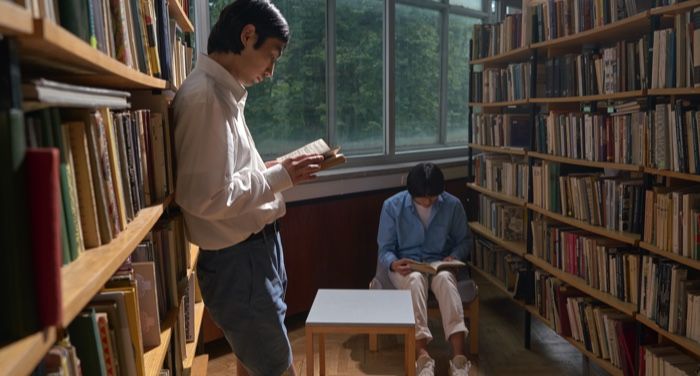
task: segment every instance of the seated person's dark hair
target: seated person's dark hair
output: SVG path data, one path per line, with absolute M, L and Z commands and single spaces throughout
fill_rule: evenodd
M 419 163 L 409 171 L 407 179 L 407 189 L 412 197 L 418 197 L 439 196 L 444 190 L 444 175 L 439 167 L 432 163 Z
M 209 55 L 216 52 L 239 54 L 243 47 L 240 37 L 243 27 L 249 24 L 254 25 L 258 38 L 254 48 L 258 49 L 268 38 L 273 37 L 282 40 L 285 44 L 289 42 L 289 27 L 287 21 L 276 7 L 267 0 L 237 0 L 224 8 L 221 12 L 218 20 L 211 30 L 208 40 L 207 50 Z

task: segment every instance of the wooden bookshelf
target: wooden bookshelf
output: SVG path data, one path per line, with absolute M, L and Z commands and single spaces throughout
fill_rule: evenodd
M 145 374 L 148 376 L 158 376 L 160 371 L 163 367 L 163 363 L 167 354 L 174 328 L 177 323 L 179 313 L 179 309 L 176 307 L 169 311 L 165 319 L 161 324 L 161 343 L 159 346 L 146 350 L 145 349 L 144 358 Z M 178 349 L 174 349 L 175 351 L 179 351 Z
M 204 302 L 195 303 L 195 337 L 194 341 L 186 344 L 186 352 L 187 356 L 183 361 L 183 369 L 192 369 L 195 358 L 196 351 L 197 345 L 199 341 L 200 331 L 202 323 L 204 310 Z
M 71 83 L 125 89 L 166 89 L 166 81 L 148 75 L 131 68 L 94 48 L 84 41 L 58 25 L 48 20 L 38 19 L 34 21 L 34 33 L 24 36 L 20 36 L 21 54 L 23 62 L 42 67 L 42 71 L 51 77 L 55 77 Z
M 676 179 L 691 181 L 696 182 L 700 182 L 700 175 L 685 173 L 677 172 L 669 170 L 664 170 L 652 168 L 644 167 L 643 170 L 644 172 L 649 174 L 668 177 Z
M 556 277 L 562 281 L 568 284 L 594 298 L 605 303 L 614 308 L 626 314 L 632 316 L 636 310 L 636 306 L 635 304 L 622 301 L 616 297 L 605 292 L 596 289 L 589 286 L 586 281 L 577 276 L 565 272 L 551 265 L 545 261 L 531 254 L 528 254 L 524 257 L 535 266 Z
M 175 19 L 178 25 L 179 25 L 183 32 L 194 32 L 195 30 L 193 25 L 182 6 L 178 0 L 172 0 L 168 2 L 168 8 L 170 17 Z
M 649 12 L 646 11 L 630 17 L 602 26 L 571 35 L 537 43 L 532 43 L 531 48 L 544 51 L 557 49 L 560 50 L 579 47 L 585 44 L 594 44 L 607 42 L 611 40 L 622 40 L 632 36 L 643 35 L 649 31 L 650 21 Z
M 9 36 L 14 35 L 25 35 L 33 33 L 33 23 L 32 16 L 30 11 L 10 1 L 0 1 L 0 34 Z
M 631 98 L 645 97 L 646 93 L 646 90 L 637 90 L 635 91 L 629 91 L 607 94 L 603 94 L 583 96 L 550 97 L 531 98 L 530 103 L 544 104 L 563 103 L 593 102 L 604 101 L 612 101 Z
M 190 255 L 190 264 L 187 269 L 187 279 L 189 280 L 190 276 L 195 272 L 197 258 L 200 250 L 199 247 L 191 243 L 190 242 L 190 247 L 189 251 Z
M 514 155 L 519 156 L 526 156 L 527 152 L 524 148 L 511 147 L 503 146 L 492 146 L 469 143 L 470 148 L 487 152 L 506 154 Z
M 625 164 L 606 162 L 591 161 L 566 157 L 557 156 L 544 153 L 534 152 L 530 151 L 527 155 L 539 159 L 568 164 L 592 167 L 614 169 L 628 171 L 638 172 L 642 171 L 642 166 L 636 165 Z
M 615 367 L 610 361 L 600 358 L 590 351 L 586 349 L 585 345 L 577 341 L 572 338 L 561 336 L 568 342 L 573 346 L 578 349 L 581 353 L 603 369 L 611 376 L 622 376 L 624 375 L 623 371 L 619 368 Z
M 700 0 L 691 0 L 683 2 L 666 6 L 658 7 L 651 9 L 651 15 L 673 15 L 691 10 L 696 7 L 700 6 Z
M 473 60 L 469 63 L 476 65 L 482 65 L 486 67 L 493 66 L 504 65 L 512 63 L 526 60 L 532 55 L 532 51 L 528 46 L 518 48 L 501 54 L 479 59 Z
M 87 250 L 75 260 L 62 268 L 61 273 L 63 316 L 63 327 L 67 327 L 73 319 L 99 291 L 129 255 L 152 228 L 160 217 L 169 200 L 165 203 L 142 209 L 120 234 L 111 242 L 97 248 Z
M 610 230 L 600 226 L 595 226 L 583 221 L 556 213 L 551 212 L 531 203 L 527 203 L 527 208 L 539 213 L 554 220 L 574 226 L 592 233 L 613 239 L 635 246 L 637 245 L 641 237 L 639 234 L 636 234 Z
M 55 342 L 57 337 L 56 334 L 56 328 L 51 327 L 4 346 L 0 347 L 0 376 L 28 375 L 31 374 L 36 366 Z
M 208 360 L 209 356 L 207 354 L 203 354 L 198 356 L 194 358 L 193 364 L 191 368 L 190 376 L 207 376 Z
M 503 282 L 498 279 L 482 269 L 478 267 L 471 262 L 467 263 L 469 264 L 470 268 L 482 277 L 487 280 L 496 287 L 499 291 L 508 296 L 516 303 L 521 304 L 519 301 L 512 299 L 513 292 L 508 291 Z
M 662 257 L 667 258 L 689 267 L 700 271 L 700 260 L 695 260 L 669 251 L 665 251 L 652 244 L 643 241 L 639 243 L 639 247 Z
M 470 102 L 469 105 L 473 107 L 489 108 L 510 107 L 514 107 L 527 105 L 530 101 L 527 99 L 520 100 L 511 101 L 503 102 Z
M 475 221 L 473 222 L 469 222 L 468 225 L 470 229 L 481 236 L 502 247 L 524 258 L 526 251 L 526 247 L 525 243 L 509 241 L 504 240 L 493 235 L 491 231 L 484 226 L 479 223 Z
M 696 357 L 700 357 L 700 343 L 694 341 L 686 337 L 671 333 L 664 329 L 654 322 L 641 314 L 637 314 L 635 317 L 636 320 L 642 323 L 646 326 L 652 329 L 665 338 L 666 338 L 678 345 L 679 345 L 696 356 Z
M 474 183 L 467 183 L 467 187 L 483 194 L 499 200 L 520 206 L 526 206 L 526 200 L 518 198 L 501 193 L 492 191 L 482 187 Z
M 700 87 L 688 87 L 684 88 L 665 88 L 649 89 L 647 94 L 651 96 L 689 96 L 700 95 Z

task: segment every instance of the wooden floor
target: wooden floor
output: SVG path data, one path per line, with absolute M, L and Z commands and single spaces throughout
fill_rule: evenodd
M 522 310 L 488 282 L 477 277 L 476 280 L 480 287 L 481 304 L 480 353 L 478 357 L 470 356 L 473 366 L 470 375 L 500 375 L 505 376 L 526 375 L 551 376 L 570 375 L 586 375 L 582 354 L 536 319 L 532 319 L 532 342 L 531 351 L 523 347 L 524 314 Z M 403 375 L 403 344 L 399 336 L 379 336 L 379 351 L 375 353 L 368 351 L 368 335 L 329 335 L 326 339 L 326 349 L 327 375 Z M 234 357 L 223 339 L 206 345 L 205 350 L 209 355 L 208 375 L 235 375 Z M 299 375 L 306 375 L 304 323 L 305 317 L 290 317 L 288 323 L 290 340 L 292 344 L 295 367 Z M 428 345 L 431 356 L 436 359 L 436 375 L 447 375 L 449 355 L 449 346 L 445 341 L 439 321 L 431 321 L 430 326 L 435 339 Z M 591 374 L 606 374 L 591 363 Z M 316 374 L 318 374 L 318 356 L 316 362 Z

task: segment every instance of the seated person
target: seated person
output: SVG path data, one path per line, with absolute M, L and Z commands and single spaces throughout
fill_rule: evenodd
M 428 327 L 427 310 L 428 285 L 438 300 L 445 335 L 452 347 L 453 358 L 450 362 L 450 376 L 467 375 L 471 364 L 466 360 L 464 349 L 467 329 L 464 323 L 464 313 L 455 275 L 451 272 L 444 270 L 429 278 L 424 274 L 411 270 L 408 260 L 427 262 L 458 259 L 464 261 L 471 243 L 471 234 L 467 226 L 465 210 L 458 198 L 444 191 L 444 177 L 439 167 L 431 163 L 420 163 L 411 169 L 407 178 L 407 189 L 389 198 L 384 202 L 380 218 L 378 237 L 380 267 L 388 268 L 390 280 L 397 289 L 407 289 L 411 291 L 416 323 L 416 374 L 420 376 L 433 375 L 435 363 L 427 351 L 427 344 L 433 337 Z

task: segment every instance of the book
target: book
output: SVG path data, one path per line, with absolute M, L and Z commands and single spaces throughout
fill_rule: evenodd
M 59 156 L 58 149 L 52 148 L 32 148 L 27 150 L 26 156 L 28 192 L 31 198 L 29 202 L 30 222 L 32 230 L 32 262 L 34 266 L 33 273 L 35 285 L 35 294 L 37 301 L 40 324 L 44 327 L 61 324 L 62 318 L 61 287 L 62 242 L 61 237 L 61 192 L 59 176 Z
M 412 270 L 434 275 L 443 270 L 452 270 L 461 268 L 466 267 L 465 263 L 459 260 L 441 261 L 436 261 L 428 263 L 415 261 L 416 260 L 409 260 L 409 265 Z
M 67 106 L 81 108 L 91 108 L 108 107 L 114 109 L 124 109 L 129 107 L 128 99 L 130 95 L 129 92 L 85 86 L 68 84 L 62 83 L 41 78 L 22 85 L 22 94 L 25 101 L 35 101 L 40 102 L 44 105 Z
M 318 154 L 323 155 L 324 160 L 319 163 L 321 170 L 327 169 L 346 162 L 346 157 L 340 152 L 340 147 L 331 148 L 323 139 L 318 139 L 301 147 L 289 153 L 277 158 L 277 161 L 282 161 L 286 159 L 293 158 L 301 155 Z
M 144 348 L 148 349 L 159 346 L 161 343 L 160 333 L 161 329 L 159 321 L 159 315 L 156 288 L 156 277 L 155 266 L 153 262 L 133 262 L 132 265 L 137 283 L 137 287 L 141 327 L 141 331 L 143 338 Z
M 68 328 L 71 341 L 77 349 L 83 375 L 106 375 L 106 370 L 103 350 L 94 308 L 88 308 L 88 310 L 82 313 L 75 318 Z

